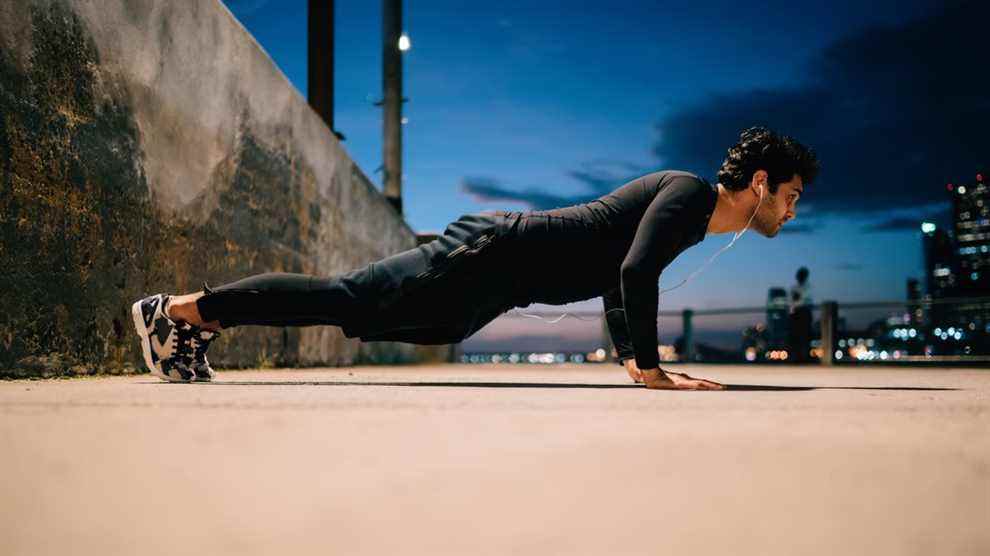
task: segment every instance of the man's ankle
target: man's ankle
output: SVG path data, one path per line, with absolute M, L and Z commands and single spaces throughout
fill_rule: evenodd
M 171 320 L 177 322 L 183 321 L 183 319 L 179 317 L 179 312 L 177 309 L 176 296 L 172 295 L 167 298 L 164 306 L 163 311 L 166 317 Z
M 166 316 L 172 320 L 178 322 L 186 322 L 193 325 L 199 325 L 198 311 L 195 310 L 195 300 L 191 300 L 190 296 L 172 296 L 167 303 L 165 308 Z

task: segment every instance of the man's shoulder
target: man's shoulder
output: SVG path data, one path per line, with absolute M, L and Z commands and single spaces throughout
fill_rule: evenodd
M 663 170 L 643 176 L 646 192 L 651 198 L 662 192 L 665 199 L 672 201 L 676 199 L 682 200 L 692 205 L 703 205 L 709 200 L 715 190 L 707 180 L 691 172 L 680 170 Z
M 661 170 L 634 178 L 605 196 L 626 200 L 637 205 L 648 205 L 654 202 L 659 196 L 664 204 L 673 203 L 680 203 L 693 206 L 705 206 L 713 197 L 714 188 L 703 178 L 691 172 L 680 170 Z
M 709 192 L 713 189 L 710 183 L 704 178 L 694 173 L 683 170 L 659 170 L 640 177 L 646 187 L 646 190 L 655 192 L 669 188 L 676 189 L 682 192 L 699 195 L 705 192 Z
M 688 171 L 678 170 L 663 170 L 651 173 L 643 177 L 647 183 L 662 187 L 674 184 L 678 187 L 683 187 L 701 190 L 712 187 L 708 181 L 694 173 Z

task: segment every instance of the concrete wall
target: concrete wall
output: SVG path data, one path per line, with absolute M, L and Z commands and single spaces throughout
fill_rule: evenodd
M 343 147 L 247 32 L 218 0 L 167 2 L 148 0 L 18 0 L 0 3 L 0 369 L 39 374 L 118 372 L 141 367 L 138 345 L 129 316 L 129 304 L 148 293 L 195 291 L 207 280 L 215 286 L 258 272 L 277 271 L 331 275 L 417 245 L 415 234 L 350 159 Z M 209 354 L 217 366 L 270 366 L 412 361 L 435 352 L 397 343 L 363 343 L 345 338 L 336 326 L 296 328 L 243 327 L 227 330 Z

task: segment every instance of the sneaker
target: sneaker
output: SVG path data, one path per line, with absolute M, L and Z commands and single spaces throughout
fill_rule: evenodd
M 184 323 L 187 326 L 191 328 L 191 337 L 190 342 L 192 353 L 192 358 L 189 367 L 195 373 L 195 381 L 208 382 L 215 378 L 215 371 L 210 365 L 206 356 L 206 352 L 211 342 L 220 336 L 220 332 L 208 330 Z
M 150 371 L 163 380 L 171 382 L 191 382 L 196 374 L 188 365 L 192 358 L 186 354 L 190 351 L 190 334 L 185 330 L 180 331 L 179 326 L 165 315 L 164 308 L 170 296 L 163 294 L 156 294 L 137 301 L 132 306 L 132 316 L 135 327 L 141 342 L 144 360 Z

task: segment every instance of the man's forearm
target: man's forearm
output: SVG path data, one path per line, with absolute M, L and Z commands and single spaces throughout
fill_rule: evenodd
M 625 312 L 620 292 L 617 286 L 603 293 L 604 315 L 611 340 L 616 352 L 616 357 L 618 365 L 624 365 L 626 360 L 634 358 L 634 352 L 627 327 Z
M 634 268 L 623 267 L 621 279 L 621 292 L 626 305 L 625 316 L 630 340 L 637 364 L 641 369 L 659 368 L 659 360 L 657 336 L 658 286 L 656 277 L 639 273 Z

